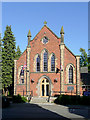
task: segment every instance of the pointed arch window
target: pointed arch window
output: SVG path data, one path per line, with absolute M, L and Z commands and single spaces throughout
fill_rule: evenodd
M 47 72 L 48 70 L 48 53 L 45 51 L 43 55 L 43 71 Z
M 24 67 L 22 67 L 20 73 L 20 84 L 24 83 Z
M 73 83 L 73 67 L 71 65 L 69 68 L 69 83 Z
M 40 72 L 40 59 L 39 55 L 36 59 L 36 71 L 39 72 Z
M 51 71 L 54 72 L 55 70 L 55 57 L 56 56 L 52 55 L 51 60 Z

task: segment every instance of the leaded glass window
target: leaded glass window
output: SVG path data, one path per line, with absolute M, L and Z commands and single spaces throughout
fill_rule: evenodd
M 43 63 L 44 66 L 43 71 L 48 71 L 48 53 L 45 51 L 43 55 L 43 59 L 44 65 Z
M 46 37 L 44 37 L 42 41 L 45 45 L 48 41 L 48 38 Z
M 21 84 L 24 83 L 24 68 L 22 66 L 20 73 L 20 82 Z
M 69 68 L 69 83 L 73 83 L 73 67 L 71 65 Z
M 51 71 L 55 71 L 55 57 L 56 56 L 52 55 L 51 60 Z
M 24 76 L 24 71 L 23 66 L 21 69 L 20 76 Z
M 36 71 L 39 72 L 40 72 L 40 59 L 39 55 L 36 59 Z

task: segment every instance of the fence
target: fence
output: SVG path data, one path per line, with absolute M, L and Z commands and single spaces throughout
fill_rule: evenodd
M 61 94 L 68 95 L 77 95 L 77 93 L 72 90 L 68 91 L 67 92 L 65 91 L 49 91 L 48 97 L 49 95 L 49 97 L 61 95 Z M 33 97 L 33 91 L 27 91 L 21 90 L 23 91 L 17 91 L 13 92 L 16 94 L 14 95 L 20 94 L 22 96 L 29 96 Z M 80 92 L 79 95 L 81 94 Z
M 54 96 L 57 95 L 55 96 L 63 94 L 68 95 L 77 95 L 77 93 L 72 90 L 68 91 L 67 92 L 65 91 L 49 91 L 49 96 L 52 97 L 50 96 Z M 81 95 L 81 92 L 79 92 L 79 95 Z
M 22 96 L 29 96 L 33 97 L 33 91 L 27 91 L 21 90 L 23 91 L 17 91 L 13 92 L 16 94 L 14 95 L 20 94 Z

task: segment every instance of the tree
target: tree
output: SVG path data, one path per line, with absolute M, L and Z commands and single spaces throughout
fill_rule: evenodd
M 88 49 L 88 54 L 89 52 L 88 57 L 88 72 L 90 72 L 90 49 Z
M 2 90 L 2 43 L 1 36 L 1 32 L 0 34 L 0 90 Z
M 20 49 L 18 44 L 16 51 L 16 59 L 18 59 L 21 55 L 22 54 Z
M 88 65 L 88 59 L 87 54 L 85 50 L 86 49 L 80 48 L 81 55 L 80 60 L 80 66 L 83 67 Z
M 12 86 L 14 78 L 14 65 L 15 51 L 16 48 L 15 43 L 15 38 L 12 31 L 11 30 L 11 26 L 8 26 L 7 24 L 6 29 L 4 33 L 4 36 L 2 40 L 3 44 L 2 51 L 2 87 L 5 91 L 6 90 L 10 88 L 10 86 Z

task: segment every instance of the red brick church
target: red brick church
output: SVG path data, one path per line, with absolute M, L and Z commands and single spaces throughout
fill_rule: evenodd
M 32 92 L 33 96 L 43 97 L 51 95 L 52 96 L 59 93 L 64 94 L 72 94 L 70 93 L 80 95 L 81 91 L 80 78 L 80 65 L 79 60 L 80 62 L 80 56 L 77 56 L 72 53 L 66 46 L 64 43 L 64 31 L 62 26 L 60 33 L 61 34 L 61 38 L 55 35 L 50 28 L 47 27 L 46 22 L 44 22 L 44 26 L 42 28 L 33 39 L 32 41 L 31 38 L 31 34 L 30 29 L 27 36 L 28 38 L 28 44 L 26 49 L 23 53 L 18 60 L 14 60 L 14 94 L 29 95 L 30 95 Z

